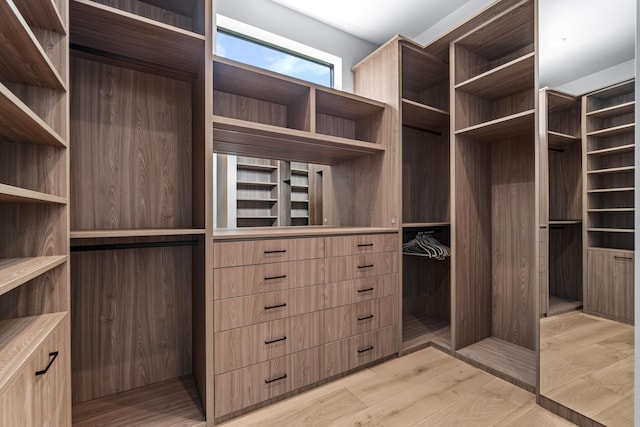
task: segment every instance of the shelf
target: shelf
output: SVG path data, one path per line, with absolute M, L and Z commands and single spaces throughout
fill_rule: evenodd
M 213 237 L 214 241 L 241 240 L 251 240 L 263 238 L 309 237 L 322 237 L 346 235 L 353 235 L 386 233 L 398 233 L 397 229 L 390 228 L 368 227 L 346 227 L 324 226 L 319 226 L 293 227 L 289 226 L 273 227 L 256 227 L 248 229 L 214 229 L 214 233 Z
M 577 310 L 583 308 L 583 302 L 562 297 L 558 297 L 553 295 L 549 295 L 549 308 L 547 316 L 557 315 Z
M 12 0 L 8 0 L 0 3 L 0 21 L 2 25 L 0 29 L 0 36 L 3 40 L 0 44 L 0 57 L 7 59 L 0 62 L 0 80 L 10 81 L 27 85 L 37 86 L 66 91 L 66 86 L 58 72 L 34 35 Z
M 587 133 L 587 136 L 598 137 L 605 137 L 617 135 L 632 132 L 635 128 L 635 123 L 630 124 L 622 125 L 604 129 L 599 130 L 590 132 Z
M 451 350 L 451 329 L 448 321 L 426 317 L 417 317 L 410 315 L 404 315 L 402 329 L 402 348 L 403 352 L 417 350 L 431 344 L 435 345 L 445 350 Z
M 618 188 L 612 188 L 598 189 L 588 190 L 587 193 L 592 194 L 602 193 L 619 192 L 631 192 L 635 191 L 635 187 L 620 187 Z
M 20 188 L 0 183 L 0 202 L 10 202 L 33 203 L 44 203 L 63 204 L 67 204 L 67 199 L 65 198 L 35 191 Z
M 550 149 L 554 146 L 580 142 L 581 138 L 575 136 L 553 131 L 547 131 L 548 145 Z
M 635 108 L 635 101 L 629 102 L 614 106 L 597 110 L 587 113 L 587 117 L 602 118 L 606 118 L 629 113 L 633 113 Z
M 308 190 L 309 188 L 309 186 L 308 185 L 304 185 L 290 184 L 291 190 Z
M 550 225 L 573 225 L 582 224 L 582 221 L 580 220 L 549 220 L 548 223 Z
M 6 320 L 0 320 L 0 396 L 4 395 L 5 391 L 13 384 L 15 378 L 21 371 L 23 367 L 67 314 L 63 313 L 54 313 L 35 316 L 18 318 Z
M 53 269 L 67 261 L 67 256 L 45 256 L 22 258 L 18 258 L 0 259 L 0 295 L 4 294 L 41 275 Z
M 275 183 L 269 182 L 257 182 L 241 181 L 237 181 L 237 183 L 236 183 L 238 187 L 253 187 L 251 188 L 260 187 L 266 187 L 270 188 L 275 187 L 279 184 Z
M 43 144 L 60 147 L 67 147 L 66 141 L 59 135 L 6 87 L 0 83 L 0 136 L 3 140 L 25 143 Z
M 291 218 L 292 220 L 307 219 L 310 217 L 306 216 L 292 216 Z
M 237 216 L 237 219 L 240 220 L 277 220 L 278 217 L 276 216 L 261 216 L 257 215 L 259 216 Z
M 588 171 L 587 174 L 602 174 L 621 173 L 633 171 L 634 171 L 634 166 L 625 166 L 627 167 L 622 167 L 603 169 Z
M 134 425 L 172 426 L 193 427 L 206 425 L 200 400 L 194 380 L 189 376 L 172 379 L 82 403 L 73 406 L 73 427 L 88 426 L 123 426 L 123 420 L 127 420 L 127 424 Z
M 535 58 L 535 53 L 532 52 L 491 70 L 460 83 L 455 86 L 456 91 L 457 89 L 490 101 L 498 99 L 530 89 L 534 90 Z
M 402 119 L 403 125 L 407 125 L 411 127 L 440 132 L 447 132 L 449 127 L 450 115 L 448 112 L 407 99 L 402 99 Z
M 611 212 L 633 212 L 636 210 L 633 208 L 607 208 L 603 209 L 589 209 L 586 211 L 592 213 Z
M 450 226 L 450 222 L 417 222 L 413 223 L 403 223 L 402 226 L 404 228 L 424 228 L 435 227 Z
M 98 230 L 71 230 L 70 235 L 71 240 L 72 239 L 114 238 L 141 237 L 166 236 L 197 235 L 203 235 L 206 233 L 205 229 L 192 228 L 178 229 L 165 229 L 159 228 L 157 229 L 120 229 Z
M 308 175 L 309 171 L 305 169 L 299 169 L 291 168 L 290 171 L 293 174 L 300 175 L 304 175 L 304 176 Z
M 529 134 L 533 135 L 535 131 L 535 109 L 533 109 L 505 117 L 469 127 L 456 131 L 456 135 L 465 136 L 481 140 L 504 139 L 520 136 L 524 134 Z
M 88 0 L 70 0 L 70 8 L 71 44 L 87 48 L 120 58 L 132 58 L 138 64 L 163 67 L 170 70 L 197 75 L 202 67 L 202 56 L 205 49 L 205 36 L 165 24 Z
M 56 32 L 60 34 L 68 34 L 61 16 L 57 8 L 52 0 L 42 0 L 38 1 L 30 0 L 14 0 L 15 4 L 29 26 L 35 27 Z
M 368 155 L 381 153 L 385 152 L 385 147 L 379 144 L 364 142 L 338 137 L 317 134 L 309 132 L 250 122 L 219 116 L 213 116 L 213 131 L 214 151 L 218 153 L 241 155 L 324 164 L 334 164 Z
M 609 228 L 587 228 L 587 231 L 592 232 L 598 232 L 617 233 L 634 233 L 634 229 L 629 229 Z
M 291 200 L 291 203 L 308 204 L 309 202 L 309 200 Z
M 509 342 L 494 337 L 490 337 L 468 346 L 457 351 L 458 356 L 463 360 L 475 366 L 480 367 L 497 376 L 515 384 L 535 394 L 536 376 L 536 352 Z
M 237 163 L 237 167 L 238 169 L 247 170 L 268 171 L 278 170 L 278 166 L 271 165 L 251 164 L 241 163 Z
M 254 199 L 245 199 L 239 198 L 235 200 L 238 202 L 250 202 L 255 203 L 253 202 L 264 203 L 273 203 L 278 202 L 278 199 L 258 199 L 260 198 Z
M 586 249 L 590 250 L 594 250 L 606 252 L 616 252 L 614 253 L 626 252 L 632 255 L 635 251 L 632 249 L 623 249 L 607 247 L 594 246 L 590 246 Z
M 632 152 L 635 148 L 635 144 L 629 144 L 625 145 L 614 147 L 603 149 L 595 150 L 587 152 L 587 155 L 609 155 L 620 154 L 626 152 Z

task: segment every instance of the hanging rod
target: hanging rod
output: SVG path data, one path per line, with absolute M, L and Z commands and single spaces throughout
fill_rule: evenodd
M 416 126 L 404 124 L 402 126 L 409 129 L 421 131 L 425 132 L 438 136 L 442 136 L 442 132 L 424 128 Z
M 183 240 L 179 241 L 155 242 L 120 243 L 114 244 L 79 245 L 70 247 L 71 252 L 99 251 L 104 250 L 112 250 L 133 249 L 148 248 L 169 247 L 192 246 L 198 246 L 198 240 Z

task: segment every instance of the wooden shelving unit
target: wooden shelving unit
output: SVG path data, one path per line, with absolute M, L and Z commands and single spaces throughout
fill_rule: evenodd
M 12 1 L 8 0 L 0 5 L 0 37 L 3 41 L 0 47 L 0 122 L 0 233 L 4 237 L 0 250 L 0 377 L 0 401 L 9 414 L 1 419 L 28 425 L 70 425 L 70 382 L 66 370 L 71 356 L 69 347 L 68 214 L 68 121 L 67 66 L 68 52 L 66 0 Z M 43 371 L 53 351 L 57 356 L 43 377 L 34 376 L 34 371 Z

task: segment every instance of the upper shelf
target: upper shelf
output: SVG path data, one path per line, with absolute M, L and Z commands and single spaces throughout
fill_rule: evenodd
M 476 96 L 489 100 L 493 100 L 502 98 L 511 94 L 534 88 L 535 68 L 535 53 L 530 53 L 514 60 L 476 76 L 456 85 L 455 88 Z
M 563 133 L 559 132 L 551 131 L 547 131 L 548 144 L 551 149 L 555 146 L 561 146 L 565 144 L 572 143 L 577 143 L 581 138 Z
M 67 199 L 62 197 L 39 192 L 12 186 L 0 183 L 0 202 L 12 202 L 35 203 L 42 203 L 65 204 L 67 203 Z
M 99 51 L 104 54 L 132 59 L 144 65 L 159 66 L 170 70 L 194 75 L 200 72 L 205 43 L 205 36 L 189 31 L 88 0 L 70 0 L 71 44 Z
M 598 137 L 605 137 L 627 133 L 633 132 L 635 128 L 635 123 L 630 123 L 632 124 L 627 124 L 608 128 L 594 131 L 587 133 L 587 136 Z
M 66 34 L 67 32 L 65 25 L 59 11 L 52 0 L 14 0 L 14 2 L 29 25 L 35 27 L 56 32 L 62 34 Z
M 440 132 L 448 132 L 450 116 L 448 112 L 406 99 L 402 99 L 402 117 L 403 125 Z
M 112 238 L 143 237 L 166 236 L 199 235 L 205 234 L 205 230 L 196 228 L 174 229 L 155 228 L 153 229 L 114 229 L 92 230 L 74 230 L 70 232 L 70 239 Z
M 66 262 L 68 256 L 40 256 L 36 257 L 0 259 L 0 295 L 4 294 Z
M 481 140 L 507 139 L 508 138 L 529 134 L 533 135 L 535 130 L 535 110 L 528 110 L 523 112 L 469 127 L 456 131 L 456 135 L 466 136 Z
M 0 45 L 0 56 L 7 59 L 0 62 L 0 79 L 27 85 L 38 86 L 61 90 L 67 90 L 63 80 L 12 0 L 0 1 L 0 37 L 2 41 Z
M 617 105 L 597 110 L 587 113 L 588 117 L 602 118 L 606 118 L 629 113 L 633 113 L 635 108 L 635 101 L 630 101 Z

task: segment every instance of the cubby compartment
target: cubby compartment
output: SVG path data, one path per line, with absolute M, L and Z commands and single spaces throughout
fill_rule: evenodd
M 583 299 L 582 268 L 582 221 L 577 222 L 549 224 L 549 239 L 548 260 L 549 288 L 548 293 L 549 299 L 547 316 L 556 315 L 581 308 Z
M 408 100 L 446 112 L 449 112 L 449 78 L 448 65 L 424 52 L 420 51 L 416 48 L 405 44 L 401 46 L 402 94 L 403 100 Z
M 605 117 L 611 115 L 617 115 L 632 107 L 635 103 L 635 85 L 634 81 L 627 81 L 589 94 L 586 100 L 586 113 L 587 117 Z
M 592 230 L 588 230 L 588 240 L 587 245 L 591 248 L 617 249 L 626 250 L 634 250 L 634 239 L 633 230 L 600 230 L 594 229 Z
M 592 190 L 588 192 L 587 201 L 588 199 L 587 208 L 588 210 L 595 209 L 609 209 L 630 208 L 634 208 L 634 192 L 633 188 L 623 188 L 619 189 Z
M 635 147 L 634 127 L 630 127 L 625 132 L 614 135 L 608 136 L 593 137 L 589 136 L 587 139 L 587 155 L 592 156 L 605 156 L 615 154 L 620 154 L 632 152 Z
M 535 92 L 532 79 L 530 86 L 526 89 L 518 92 L 507 93 L 503 96 L 496 98 L 496 92 L 492 92 L 489 87 L 487 93 L 482 96 L 478 96 L 464 91 L 464 89 L 456 90 L 455 96 L 456 108 L 456 128 L 458 133 L 465 133 L 473 137 L 481 136 L 481 132 L 485 132 L 492 128 L 496 129 L 501 133 L 510 129 L 519 129 L 524 121 L 534 122 Z
M 625 167 L 608 169 L 604 169 L 591 171 L 587 171 L 587 180 L 588 190 L 602 190 L 603 193 L 609 190 L 622 190 L 634 187 L 634 166 L 627 166 Z
M 559 220 L 582 220 L 582 148 L 579 139 L 571 142 L 549 144 L 548 151 L 548 221 Z
M 315 94 L 316 102 L 316 133 L 372 143 L 379 143 L 380 127 L 384 110 L 382 106 L 367 101 L 354 95 L 316 88 Z
M 633 231 L 634 225 L 634 208 L 605 208 L 603 209 L 591 209 L 587 210 L 588 222 L 588 229 L 603 229 L 626 230 Z

